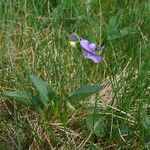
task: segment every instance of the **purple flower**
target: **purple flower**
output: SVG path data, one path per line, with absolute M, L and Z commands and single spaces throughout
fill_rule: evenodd
M 95 50 L 103 50 L 104 48 L 104 46 L 99 48 L 98 49 L 95 43 L 91 43 L 91 45 L 88 40 L 82 39 L 80 40 L 80 44 L 83 49 L 84 50 L 83 55 L 86 59 L 91 59 L 92 60 L 96 63 L 98 63 L 102 61 L 102 58 L 99 54 L 95 53 Z
M 77 41 L 78 39 L 78 37 L 76 36 L 71 36 L 70 40 L 71 39 L 73 41 Z

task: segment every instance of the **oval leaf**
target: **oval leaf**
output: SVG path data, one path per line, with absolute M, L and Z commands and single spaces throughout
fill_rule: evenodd
M 34 107 L 32 106 L 38 106 L 43 107 L 43 104 L 41 100 L 34 96 L 30 94 L 25 91 L 7 91 L 9 92 L 5 92 L 1 95 L 3 96 L 15 98 L 14 100 L 17 102 L 19 102 L 28 106 Z
M 86 118 L 86 123 L 89 130 L 93 133 L 100 137 L 104 137 L 105 135 L 105 122 L 104 124 L 103 119 L 102 121 L 100 117 L 96 115 L 93 115 Z
M 34 85 L 37 89 L 40 94 L 42 101 L 44 104 L 47 104 L 52 100 L 56 99 L 56 95 L 51 88 L 48 83 L 47 83 L 43 80 L 33 75 L 29 75 L 30 80 L 32 81 Z
M 102 89 L 102 86 L 96 85 L 86 85 L 88 86 L 83 86 L 77 89 L 69 95 L 70 102 L 74 104 L 75 102 L 75 104 L 81 101 L 82 100 L 83 100 L 89 96 L 97 92 Z

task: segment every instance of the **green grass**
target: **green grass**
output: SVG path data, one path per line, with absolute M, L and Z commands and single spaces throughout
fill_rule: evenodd
M 29 91 L 36 95 L 37 93 L 29 79 L 29 74 L 34 74 L 48 82 L 58 94 L 61 97 L 62 103 L 61 109 L 55 113 L 49 105 L 44 110 L 40 112 L 13 101 L 5 102 L 9 98 L 0 97 L 0 149 L 8 150 L 11 149 L 40 149 L 56 149 L 73 150 L 88 149 L 92 150 L 101 149 L 150 149 L 150 78 L 150 36 L 149 32 L 150 20 L 150 4 L 149 0 L 131 0 L 69 0 L 12 0 L 0 0 L 0 92 L 19 90 L 24 90 Z M 91 60 L 85 60 L 82 55 L 80 49 L 76 48 L 71 48 L 69 44 L 70 36 L 75 33 L 82 37 L 107 47 L 102 53 L 104 61 L 98 64 L 94 64 Z M 70 93 L 75 89 L 83 85 L 92 85 L 95 84 L 105 84 L 104 88 L 97 94 L 88 99 L 82 106 L 73 111 L 67 109 L 65 105 L 65 100 L 64 93 Z M 95 116 L 96 120 L 102 121 L 99 131 L 102 130 L 101 136 L 95 135 L 96 129 L 93 133 L 89 130 L 90 126 L 87 120 L 91 116 Z

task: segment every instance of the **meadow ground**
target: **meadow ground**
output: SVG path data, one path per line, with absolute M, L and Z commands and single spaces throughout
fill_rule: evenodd
M 125 149 L 146 150 L 150 150 L 150 41 L 150 0 L 12 0 L 0 0 L 0 90 L 1 94 L 0 101 L 0 150 L 85 150 L 120 150 Z M 72 48 L 69 43 L 70 37 L 75 34 L 99 45 L 105 45 L 105 50 L 101 51 L 103 61 L 99 63 L 95 63 L 91 60 L 83 57 L 80 43 L 76 48 Z M 12 91 L 23 91 L 19 93 Z

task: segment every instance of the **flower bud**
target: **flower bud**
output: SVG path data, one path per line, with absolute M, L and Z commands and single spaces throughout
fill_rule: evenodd
M 72 41 L 70 41 L 70 45 L 73 47 L 76 47 L 76 42 Z

